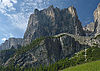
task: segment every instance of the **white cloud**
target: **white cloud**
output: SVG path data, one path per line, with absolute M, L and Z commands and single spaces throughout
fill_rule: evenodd
M 14 6 L 13 5 L 10 0 L 2 0 L 1 4 L 4 6 L 10 7 Z
M 10 24 L 13 25 L 13 26 L 19 28 L 17 29 L 25 30 L 26 29 L 29 17 L 30 14 L 33 13 L 33 12 L 35 8 L 41 9 L 45 8 L 43 6 L 44 2 L 47 2 L 47 0 L 25 0 L 21 2 L 20 1 L 20 5 L 17 0 L 0 0 L 0 12 L 7 16 L 8 16 L 8 17 L 11 22 Z M 16 10 L 16 8 L 14 8 L 14 4 L 16 4 L 17 2 L 18 6 Z M 16 11 L 16 13 L 12 13 L 14 11 Z M 18 12 L 17 10 L 18 8 Z M 9 11 L 10 13 L 8 13 Z
M 4 26 L 0 28 L 0 39 L 3 39 L 1 41 L 3 42 L 7 39 L 12 37 L 16 37 L 19 36 L 15 34 L 18 33 L 20 34 L 20 32 L 23 32 L 25 31 L 27 26 L 30 14 L 32 14 L 33 13 L 35 8 L 38 8 L 40 10 L 47 7 L 46 5 L 49 3 L 47 1 L 49 0 L 22 0 L 24 1 L 20 0 L 0 0 L 0 14 L 6 15 L 3 17 L 5 18 L 6 16 L 8 23 L 4 20 L 0 20 L 1 22 L 2 24 L 2 22 L 7 23 L 6 27 L 4 24 Z M 18 31 L 19 29 L 21 31 L 19 32 Z M 18 28 L 17 32 L 16 32 L 16 28 L 17 30 Z M 1 23 L 0 27 L 2 25 Z M 14 27 L 15 29 L 13 29 Z M 8 25 L 10 26 L 7 26 Z M 2 33 L 4 34 L 1 34 Z M 3 38 L 4 37 L 6 38 Z
M 24 30 L 26 29 L 27 25 L 27 21 L 28 21 L 24 14 L 22 13 L 16 13 L 18 14 L 13 14 L 9 15 L 11 14 L 7 14 L 5 15 L 9 17 L 11 21 L 13 26 L 19 29 Z
M 17 10 L 12 6 L 17 3 L 17 0 L 1 0 L 0 3 L 0 12 L 4 14 L 7 12 L 5 11 L 12 11 Z
M 7 39 L 6 38 L 2 38 L 2 41 L 6 41 Z

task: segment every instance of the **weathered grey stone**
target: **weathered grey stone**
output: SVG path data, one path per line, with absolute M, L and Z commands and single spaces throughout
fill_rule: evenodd
M 13 55 L 14 55 L 14 54 L 16 50 L 13 46 L 11 49 L 5 50 L 0 51 L 0 65 L 2 65 L 6 63 L 6 60 L 7 62 L 9 58 Z
M 94 12 L 94 16 L 95 28 L 96 26 L 95 31 L 96 34 L 94 35 L 99 35 L 100 33 L 100 3 L 99 3 L 97 8 Z
M 25 44 L 28 44 L 33 40 L 40 37 L 45 36 L 49 36 L 56 35 L 62 33 L 68 33 L 76 35 L 81 35 L 79 36 L 85 35 L 85 34 L 82 27 L 81 23 L 78 18 L 76 11 L 76 10 L 73 6 L 66 9 L 64 9 L 60 10 L 59 8 L 55 8 L 52 6 L 51 6 L 48 8 L 40 11 L 36 9 L 34 12 L 35 13 L 30 15 L 32 16 L 30 16 L 27 29 L 24 35 Z
M 95 30 L 96 34 L 94 35 L 99 35 L 100 33 L 100 3 L 99 3 L 97 8 L 94 12 L 94 20 L 96 27 L 96 32 Z
M 23 39 L 21 38 L 9 38 L 9 39 L 5 41 L 5 42 L 0 45 L 0 50 L 6 50 L 11 48 L 12 47 L 17 48 L 22 45 L 23 41 Z
M 82 36 L 74 35 L 66 33 L 61 33 L 61 34 L 53 36 L 54 37 L 47 37 L 40 41 L 42 42 L 39 43 L 35 46 L 33 47 L 32 45 L 33 48 L 21 54 L 17 55 L 16 54 L 11 58 L 10 58 L 2 65 L 6 65 L 4 66 L 11 64 L 9 63 L 13 63 L 10 61 L 14 60 L 14 64 L 17 65 L 17 64 L 21 66 L 39 66 L 40 64 L 43 65 L 49 65 L 51 62 L 51 64 L 56 62 L 57 61 L 61 59 L 63 59 L 67 57 L 69 57 L 69 58 L 79 51 L 92 46 L 95 44 L 98 44 L 99 48 L 100 46 L 100 38 L 99 40 L 94 38 L 95 37 L 90 37 Z
M 51 62 L 51 64 L 56 62 L 57 61 L 61 59 L 63 59 L 67 57 L 71 57 L 75 53 L 85 48 L 85 47 L 88 48 L 89 46 L 87 45 L 85 40 L 87 40 L 86 36 L 85 38 L 84 36 L 84 40 L 80 40 L 82 39 L 82 36 L 78 37 L 80 36 L 75 37 L 77 36 L 69 34 L 65 33 L 67 34 L 60 34 L 53 37 L 48 37 L 42 40 L 40 43 L 30 50 L 29 50 L 26 52 L 22 54 L 16 56 L 16 55 L 12 58 L 14 61 L 15 66 L 17 64 L 21 66 L 30 66 L 28 65 L 33 66 L 39 66 L 40 64 L 43 65 L 49 65 Z M 8 61 L 4 64 L 7 65 L 11 62 L 9 61 L 8 63 Z

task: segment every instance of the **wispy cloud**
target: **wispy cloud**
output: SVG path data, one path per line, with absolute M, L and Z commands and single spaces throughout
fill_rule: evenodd
M 11 13 L 16 10 L 16 8 L 14 8 L 14 4 L 18 3 L 17 2 L 17 0 L 0 0 L 0 12 L 4 15 L 8 17 L 11 22 L 11 23 L 13 26 L 18 28 L 19 29 L 25 30 L 27 22 L 26 18 L 23 12 L 19 13 L 21 12 L 15 13 Z M 8 13 L 9 11 L 10 13 Z
M 45 8 L 43 6 L 46 4 L 44 3 L 48 1 L 46 0 L 25 0 L 19 4 L 18 3 L 18 1 L 16 0 L 1 0 L 0 3 L 0 12 L 4 14 L 5 16 L 9 17 L 9 20 L 11 20 L 11 24 L 15 27 L 17 27 L 17 28 L 25 31 L 28 21 L 29 16 L 32 12 L 33 14 L 33 12 L 35 8 L 41 9 Z M 17 10 L 14 6 L 14 3 L 15 5 L 17 2 L 18 6 Z M 15 11 L 17 12 L 15 13 L 11 13 L 11 12 Z M 8 13 L 9 11 L 10 13 Z
M 48 0 L 22 0 L 24 1 L 18 0 L 0 0 L 0 13 L 4 15 L 4 17 L 5 15 L 7 19 L 8 17 L 7 21 L 11 21 L 9 23 L 4 20 L 5 21 L 1 20 L 0 21 L 0 26 L 4 26 L 0 28 L 0 43 L 4 41 L 4 38 L 8 39 L 8 38 L 12 37 L 16 37 L 19 35 L 17 34 L 23 35 L 19 33 L 21 33 L 25 31 L 28 23 L 28 21 L 30 14 L 32 14 L 34 10 L 34 9 L 38 8 L 40 10 L 47 7 L 46 5 L 50 4 L 48 2 Z M 3 25 L 2 23 L 3 21 Z M 8 24 L 5 24 L 6 23 Z
M 27 19 L 23 13 L 19 13 L 15 14 L 6 14 L 6 17 L 7 15 L 10 19 L 12 23 L 12 27 L 13 26 L 22 30 L 26 30 L 25 29 L 27 25 Z
M 2 42 L 4 42 L 9 38 L 7 37 L 11 38 L 15 36 L 11 33 L 8 34 L 3 34 L 3 36 L 5 37 L 1 38 Z
M 17 10 L 12 6 L 17 3 L 17 0 L 0 0 L 0 12 L 4 13 L 5 15 L 6 11 L 12 11 Z
M 0 33 L 0 44 L 2 41 L 2 43 L 9 39 L 9 38 L 16 37 L 11 33 L 5 33 L 1 35 Z

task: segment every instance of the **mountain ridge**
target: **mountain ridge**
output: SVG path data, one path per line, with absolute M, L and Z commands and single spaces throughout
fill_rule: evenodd
M 32 42 L 30 41 L 40 37 L 41 36 L 51 36 L 56 35 L 62 33 L 68 33 L 78 35 L 85 35 L 84 31 L 83 31 L 81 23 L 78 19 L 77 12 L 76 14 L 76 10 L 72 5 L 71 7 L 60 10 L 60 9 L 56 7 L 55 9 L 53 6 L 51 6 L 46 9 L 40 11 L 36 9 L 35 8 L 34 14 L 31 14 L 28 24 L 28 26 L 24 35 L 24 37 L 26 44 Z
M 85 34 L 82 27 L 81 23 L 78 18 L 77 14 L 76 9 L 72 6 L 68 8 L 65 8 L 60 10 L 60 9 L 56 7 L 57 8 L 52 7 L 54 6 L 52 5 L 46 9 L 40 10 L 40 11 L 37 9 L 34 10 L 34 14 L 31 14 L 29 19 L 27 28 L 25 33 L 24 34 L 23 38 L 20 38 L 20 41 L 18 41 L 18 45 L 23 46 L 24 46 L 32 42 L 32 40 L 33 40 L 42 36 L 52 36 L 62 33 L 68 33 L 77 35 L 81 35 L 81 36 L 85 35 Z M 6 40 L 2 45 L 1 47 L 0 45 L 1 50 L 8 49 L 10 49 L 13 45 L 13 47 L 17 48 L 17 42 L 12 45 L 11 44 L 12 43 L 8 43 L 12 40 L 8 39 L 7 41 L 8 41 L 6 44 Z M 13 40 L 13 42 L 17 40 L 17 38 Z M 4 47 L 7 45 L 11 45 L 11 46 Z M 21 41 L 23 42 L 20 42 Z
M 52 6 L 51 6 L 46 9 L 41 10 L 35 9 L 34 14 L 31 14 L 28 22 L 28 26 L 25 33 L 23 38 L 11 38 L 1 45 L 5 48 L 10 50 L 5 50 L 0 52 L 0 65 L 7 66 L 11 65 L 12 63 L 16 68 L 17 64 L 19 67 L 37 67 L 41 65 L 45 65 L 48 66 L 51 64 L 53 64 L 62 59 L 69 58 L 69 59 L 78 52 L 82 50 L 85 51 L 82 53 L 82 57 L 86 57 L 86 52 L 88 47 L 89 48 L 88 50 L 91 50 L 92 48 L 93 47 L 97 49 L 99 49 L 100 47 L 100 35 L 99 35 L 95 37 L 94 35 L 98 34 L 99 28 L 99 16 L 98 18 L 99 9 L 100 7 L 98 6 L 95 12 L 94 18 L 95 20 L 94 22 L 90 24 L 85 27 L 82 27 L 81 23 L 78 18 L 76 10 L 73 6 L 61 10 L 58 8 L 57 7 L 55 8 Z M 89 53 L 90 55 L 91 51 Z M 98 53 L 97 56 L 99 55 Z M 85 56 L 84 54 L 85 52 Z M 80 57 L 79 59 L 81 59 Z

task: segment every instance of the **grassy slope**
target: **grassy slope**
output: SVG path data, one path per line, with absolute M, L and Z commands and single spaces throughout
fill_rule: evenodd
M 94 61 L 96 62 L 92 62 L 80 65 L 73 67 L 68 68 L 63 70 L 64 71 L 100 71 L 100 61 Z

